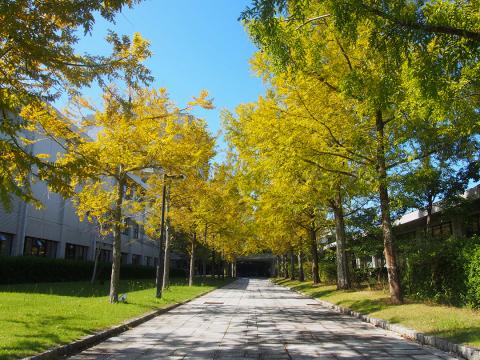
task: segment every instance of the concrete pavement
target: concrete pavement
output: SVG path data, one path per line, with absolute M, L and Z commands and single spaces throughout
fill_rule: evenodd
M 335 313 L 309 299 L 280 286 L 274 285 L 267 280 L 251 279 L 240 279 L 223 288 L 216 290 L 189 303 L 176 308 L 116 337 L 110 339 L 71 358 L 73 360 L 112 359 L 118 360 L 189 359 L 372 359 L 455 359 L 446 353 L 405 340 L 395 333 L 383 330 L 348 316 Z

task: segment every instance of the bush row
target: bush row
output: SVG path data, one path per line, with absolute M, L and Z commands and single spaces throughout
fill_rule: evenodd
M 20 257 L 0 257 L 0 284 L 30 283 L 41 282 L 85 281 L 90 279 L 92 275 L 94 263 L 92 262 L 64 260 L 65 259 L 53 259 L 38 257 L 18 256 Z M 155 268 L 135 265 L 121 265 L 121 279 L 143 279 L 155 277 Z M 111 263 L 98 263 L 96 279 L 105 281 L 110 278 L 111 267 Z
M 471 238 L 458 238 L 452 237 L 444 240 L 436 239 L 426 239 L 400 244 L 400 250 L 398 256 L 402 286 L 406 296 L 412 298 L 457 306 L 463 306 L 467 305 L 474 308 L 480 308 L 480 237 L 476 236 Z M 374 269 L 368 267 L 351 269 L 350 275 L 353 285 L 367 284 L 372 285 L 387 281 L 388 276 L 386 268 Z
M 480 236 L 469 238 L 450 238 L 445 240 L 433 239 L 426 239 L 415 242 L 411 241 L 405 244 L 401 244 L 401 249 L 398 255 L 402 285 L 406 296 L 423 300 L 430 300 L 435 302 L 458 306 L 467 305 L 474 308 L 480 309 Z M 366 285 L 374 285 L 387 282 L 387 273 L 386 268 L 375 268 L 364 267 L 360 268 L 350 268 L 350 278 L 353 286 Z M 324 252 L 319 262 L 320 279 L 324 283 L 336 283 L 336 259 L 335 252 L 329 249 Z M 311 263 L 307 260 L 304 264 L 305 277 L 311 279 Z
M 469 305 L 475 308 L 480 308 L 480 237 L 476 237 L 464 239 L 452 237 L 443 241 L 428 239 L 419 242 L 400 255 L 405 259 L 402 275 L 405 292 L 408 296 L 423 299 L 427 299 L 456 306 Z

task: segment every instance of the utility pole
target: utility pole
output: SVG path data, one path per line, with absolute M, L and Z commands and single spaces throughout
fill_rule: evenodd
M 156 275 L 156 297 L 161 299 L 162 293 L 163 284 L 164 262 L 164 225 L 165 213 L 166 191 L 166 175 L 164 172 L 163 176 L 162 195 L 161 222 L 160 229 L 159 258 Z

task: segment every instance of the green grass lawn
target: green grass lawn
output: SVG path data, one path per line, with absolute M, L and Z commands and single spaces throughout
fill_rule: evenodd
M 413 301 L 407 299 L 404 305 L 394 305 L 390 303 L 388 292 L 381 290 L 369 290 L 337 291 L 335 285 L 325 285 L 313 286 L 312 282 L 303 282 L 281 279 L 276 279 L 274 282 L 304 293 L 312 297 L 322 299 L 341 306 L 346 307 L 358 312 L 405 326 L 431 335 L 435 335 L 457 343 L 462 343 L 474 346 L 480 347 L 480 311 L 464 308 L 459 308 Z
M 0 286 L 0 359 L 13 359 L 30 355 L 40 352 L 59 344 L 67 343 L 100 329 L 106 328 L 155 309 L 186 300 L 220 286 L 226 284 L 229 280 L 217 280 L 207 279 L 203 284 L 200 278 L 194 286 L 190 287 L 186 286 L 184 281 L 173 281 L 161 300 L 155 299 L 154 281 L 121 281 L 121 293 L 127 292 L 127 303 L 121 303 L 113 305 L 108 303 L 109 283 L 92 285 L 88 282 L 50 283 L 12 285 Z

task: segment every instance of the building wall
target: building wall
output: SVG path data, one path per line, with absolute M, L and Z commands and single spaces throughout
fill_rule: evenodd
M 77 215 L 71 199 L 63 199 L 60 195 L 50 191 L 44 182 L 36 182 L 32 188 L 35 197 L 43 203 L 43 208 L 39 209 L 18 199 L 14 199 L 12 208 L 9 213 L 0 205 L 0 241 L 5 241 L 13 234 L 13 238 L 7 252 L 2 251 L 3 255 L 10 255 L 17 256 L 24 255 L 26 244 L 36 242 L 30 238 L 52 241 L 56 243 L 55 254 L 47 254 L 57 258 L 65 258 L 66 249 L 69 245 L 72 254 L 72 245 L 77 245 L 85 247 L 78 251 L 84 260 L 93 260 L 95 255 L 95 247 L 111 252 L 112 237 L 101 237 L 95 226 L 87 221 L 83 221 Z M 130 225 L 129 236 L 122 235 L 122 252 L 126 253 L 127 263 L 132 263 L 132 258 L 139 264 L 147 266 L 147 260 L 152 259 L 148 264 L 153 266 L 153 259 L 158 256 L 158 248 L 157 243 L 152 241 L 145 235 L 140 226 L 138 238 L 133 238 L 133 229 Z M 29 151 L 37 154 L 42 153 L 48 153 L 53 160 L 62 150 L 60 146 L 51 140 L 41 140 L 30 147 Z M 101 245 L 97 246 L 98 241 Z
M 464 192 L 463 197 L 470 202 L 462 211 L 452 211 L 445 213 L 439 205 L 434 206 L 430 227 L 431 241 L 452 236 L 459 237 L 467 237 L 472 235 L 473 233 L 480 234 L 480 184 Z M 397 239 L 406 240 L 411 242 L 420 241 L 425 238 L 426 220 L 426 212 L 421 210 L 417 210 L 406 214 L 401 218 L 395 222 L 393 230 Z M 376 268 L 384 266 L 380 258 L 372 257 L 372 260 L 355 258 L 355 263 L 356 267 L 365 267 Z

